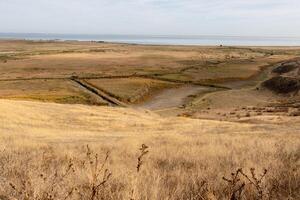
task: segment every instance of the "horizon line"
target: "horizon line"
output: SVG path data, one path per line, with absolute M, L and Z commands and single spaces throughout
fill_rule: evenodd
M 137 34 L 119 33 L 121 34 L 115 33 L 58 33 L 32 32 L 0 32 L 0 34 L 12 34 L 19 35 L 23 34 L 42 35 L 64 35 L 83 36 L 138 36 L 157 37 L 206 37 L 225 37 L 232 38 L 236 37 L 243 38 L 299 38 L 300 40 L 300 36 L 288 36 L 278 35 L 279 36 L 272 35 L 274 36 L 268 35 L 263 36 L 255 35 L 240 35 L 228 34 L 224 35 L 214 34 L 187 34 Z

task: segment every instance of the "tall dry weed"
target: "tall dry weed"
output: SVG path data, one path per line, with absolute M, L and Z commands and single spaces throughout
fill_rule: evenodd
M 300 199 L 300 174 L 299 167 L 300 149 L 298 145 L 275 144 L 273 148 L 263 149 L 257 155 L 255 150 L 246 153 L 243 146 L 239 146 L 236 141 L 232 147 L 222 140 L 218 141 L 219 145 L 225 143 L 226 148 L 221 151 L 210 149 L 209 143 L 188 140 L 188 142 L 181 143 L 192 146 L 197 145 L 192 148 L 174 143 L 163 141 L 165 146 L 154 145 L 159 141 L 150 141 L 151 155 L 148 145 L 143 145 L 138 149 L 120 145 L 116 146 L 107 146 L 95 144 L 81 147 L 64 147 L 52 145 L 48 145 L 33 147 L 14 147 L 8 146 L 0 150 L 0 199 L 48 200 L 79 199 L 85 200 L 100 199 L 106 200 L 119 199 L 127 199 L 142 200 L 147 199 L 192 200 L 215 200 L 219 199 L 242 200 L 265 200 Z M 238 164 L 242 167 L 228 175 Z M 256 161 L 260 165 L 250 168 Z M 202 146 L 204 154 L 200 154 Z M 233 156 L 238 159 L 229 158 Z

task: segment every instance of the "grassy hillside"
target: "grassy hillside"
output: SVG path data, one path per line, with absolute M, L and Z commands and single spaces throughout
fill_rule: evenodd
M 300 174 L 299 168 L 300 146 L 299 131 L 300 117 L 294 117 L 260 116 L 260 123 L 236 123 L 206 120 L 200 120 L 176 117 L 164 118 L 148 111 L 127 108 L 95 107 L 79 105 L 63 105 L 59 104 L 0 100 L 0 118 L 1 124 L 0 133 L 0 190 L 1 198 L 32 199 L 229 199 L 233 196 L 237 199 L 298 199 Z M 141 148 L 143 143 L 149 147 Z M 230 183 L 231 178 L 236 181 Z

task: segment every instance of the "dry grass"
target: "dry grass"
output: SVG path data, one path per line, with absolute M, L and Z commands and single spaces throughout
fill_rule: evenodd
M 166 136 L 152 137 L 140 139 L 123 139 L 111 144 L 103 143 L 96 143 L 90 144 L 91 147 L 60 144 L 45 145 L 27 142 L 25 146 L 6 140 L 1 149 L 0 160 L 0 174 L 1 180 L 0 191 L 3 196 L 19 199 L 248 199 L 296 199 L 300 198 L 299 187 L 300 174 L 299 167 L 299 159 L 300 153 L 299 140 L 295 141 L 294 137 L 261 136 L 221 135 L 206 135 L 193 137 L 185 136 L 178 137 Z M 140 142 L 149 142 L 148 155 L 139 152 L 138 147 Z M 233 179 L 224 177 L 230 177 L 231 172 L 237 170 L 236 174 L 232 175 Z
M 77 105 L 63 105 L 44 103 L 2 101 L 0 103 L 1 112 L 0 141 L 1 150 L 0 155 L 0 193 L 3 199 L 71 199 L 187 199 L 248 199 L 299 199 L 300 174 L 299 161 L 300 155 L 299 118 L 284 118 L 285 124 L 275 117 L 278 123 L 247 124 L 188 119 L 182 118 L 162 118 L 152 113 L 122 108 L 114 108 L 92 107 Z M 234 184 L 227 184 L 232 179 L 231 172 L 235 173 L 239 171 Z M 264 168 L 268 171 L 262 178 L 259 174 L 264 173 Z
M 20 80 L 16 81 L 0 81 L 0 98 L 10 99 L 29 100 L 35 100 L 49 102 L 64 103 L 75 104 L 79 103 L 84 104 L 89 104 L 106 105 L 105 101 L 99 97 L 96 97 L 92 94 L 80 88 L 72 82 L 68 80 Z

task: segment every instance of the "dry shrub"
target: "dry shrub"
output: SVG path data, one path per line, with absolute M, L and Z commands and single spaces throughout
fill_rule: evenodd
M 247 189 L 247 186 L 253 186 L 251 187 L 253 188 L 249 187 L 248 190 L 252 191 L 247 195 L 250 196 L 254 196 L 251 198 L 256 199 L 261 199 L 259 200 L 265 199 L 263 198 L 269 194 L 265 194 L 265 187 L 263 181 L 267 173 L 267 169 L 264 169 L 263 173 L 258 177 L 256 173 L 255 167 L 250 169 L 251 175 L 247 175 L 240 167 L 235 173 L 231 173 L 231 178 L 222 177 L 224 178 L 222 179 L 228 183 L 228 191 L 227 191 L 230 200 L 238 200 L 243 198 L 243 193 L 245 189 Z
M 61 156 L 56 154 L 52 147 L 43 147 L 34 152 L 26 150 L 22 152 L 11 152 L 8 154 L 1 154 L 1 164 L 2 172 L 0 176 L 2 177 L 0 191 L 10 198 L 23 199 L 49 200 L 62 199 L 105 199 L 105 185 L 110 178 L 112 173 L 105 167 L 109 157 L 109 153 L 107 153 L 104 159 L 100 160 L 98 154 L 92 152 L 88 145 L 85 156 L 81 155 L 81 159 L 77 159 L 66 155 Z

